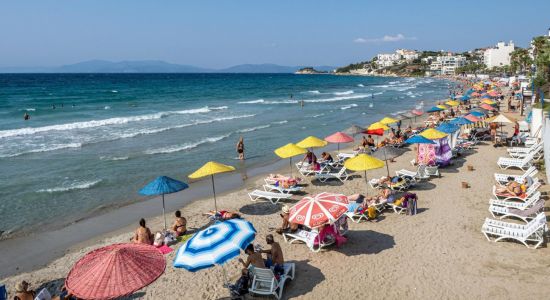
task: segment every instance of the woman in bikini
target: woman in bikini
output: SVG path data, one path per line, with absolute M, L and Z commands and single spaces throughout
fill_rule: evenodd
M 152 245 L 153 243 L 153 236 L 150 230 L 146 225 L 146 221 L 142 218 L 139 223 L 140 226 L 136 230 L 133 237 L 132 241 L 135 243 L 147 244 Z
M 183 236 L 186 232 L 187 231 L 186 226 L 187 221 L 186 220 L 184 217 L 182 217 L 181 213 L 178 209 L 175 213 L 175 217 L 176 217 L 175 221 L 172 227 L 172 229 L 174 232 L 176 236 Z

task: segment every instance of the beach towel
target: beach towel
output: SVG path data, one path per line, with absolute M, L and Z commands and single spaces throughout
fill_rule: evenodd
M 163 246 L 157 247 L 157 248 L 161 253 L 165 255 L 173 251 L 173 249 L 165 245 L 161 245 Z

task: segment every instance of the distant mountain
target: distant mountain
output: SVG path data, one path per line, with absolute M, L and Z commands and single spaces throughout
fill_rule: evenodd
M 208 69 L 195 66 L 174 64 L 156 60 L 132 61 L 126 61 L 114 62 L 102 60 L 91 60 L 78 63 L 56 67 L 25 67 L 21 68 L 13 67 L 8 67 L 0 68 L 0 73 L 293 73 L 305 67 L 301 66 L 284 66 L 273 64 L 248 64 L 238 65 L 222 69 Z M 336 67 L 326 66 L 315 66 L 314 69 L 322 71 L 332 71 Z

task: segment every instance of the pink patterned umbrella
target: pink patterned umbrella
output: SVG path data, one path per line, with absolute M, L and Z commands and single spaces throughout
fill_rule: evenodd
M 338 151 L 339 149 L 339 144 L 342 143 L 347 143 L 354 142 L 354 138 L 342 132 L 337 132 L 329 136 L 325 137 L 325 141 L 332 143 L 337 143 L 338 145 Z
M 153 246 L 141 244 L 116 244 L 97 249 L 88 253 L 75 264 L 67 276 L 65 283 L 68 291 L 80 299 L 112 299 L 129 295 L 138 290 L 150 284 L 163 274 L 165 270 L 166 264 L 165 258 L 161 252 Z
M 480 107 L 486 110 L 493 111 L 496 109 L 490 105 L 489 105 L 485 103 L 481 105 L 480 106 Z
M 470 115 L 467 115 L 463 118 L 469 119 L 467 120 L 474 122 L 478 122 L 482 120 L 473 115 L 469 114 Z
M 306 197 L 301 200 L 290 209 L 290 213 L 289 222 L 304 225 L 310 228 L 315 228 L 323 225 L 327 223 L 332 223 L 339 219 L 347 210 L 348 200 L 347 196 L 340 194 L 336 194 L 323 192 L 312 197 Z

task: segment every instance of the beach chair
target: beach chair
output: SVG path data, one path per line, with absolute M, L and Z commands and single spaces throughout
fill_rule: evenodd
M 527 209 L 540 199 L 541 195 L 540 191 L 536 191 L 531 197 L 527 198 L 523 202 L 511 201 L 496 199 L 490 199 L 489 202 L 490 205 L 502 206 L 505 207 L 518 209 L 523 210 Z
M 277 204 L 280 200 L 285 199 L 291 199 L 292 194 L 284 193 L 278 193 L 259 190 L 254 190 L 248 194 L 251 200 L 252 201 L 256 201 L 259 199 L 264 199 L 268 200 L 273 204 Z
M 271 184 L 264 184 L 263 187 L 266 192 L 276 191 L 280 193 L 287 193 L 285 194 L 295 193 L 303 191 L 303 187 L 297 186 L 286 188 L 279 186 L 278 186 Z
M 430 177 L 433 176 L 437 177 L 441 177 L 440 173 L 438 169 L 438 166 L 426 166 L 425 169 L 425 174 Z
M 267 268 L 254 268 L 253 273 L 254 274 L 249 292 L 253 294 L 262 295 L 272 295 L 279 299 L 282 297 L 284 286 L 287 280 L 293 280 L 295 273 L 295 263 L 284 263 L 283 267 L 285 272 L 277 278 L 274 274 L 272 270 Z
M 363 220 L 367 221 L 369 220 L 368 215 L 364 213 L 360 213 L 350 212 L 349 211 L 345 213 L 345 216 L 349 218 L 352 222 L 356 223 L 360 223 Z
M 403 207 L 403 203 L 397 205 L 394 203 L 387 203 L 386 205 L 393 210 L 395 214 L 401 214 L 405 212 L 406 212 L 407 208 L 405 207 Z
M 52 298 L 51 294 L 49 292 L 46 288 L 44 288 L 35 296 L 34 300 L 51 300 Z
M 533 159 L 538 159 L 542 158 L 543 154 L 543 144 L 541 143 L 533 150 L 529 152 L 519 152 L 509 153 L 510 157 L 515 158 L 523 158 L 531 154 L 533 155 Z
M 5 285 L 0 285 L 0 300 L 7 300 L 8 298 L 7 290 Z
M 512 154 L 519 153 L 529 153 L 533 151 L 540 145 L 542 145 L 542 142 L 531 145 L 530 147 L 518 147 L 508 148 L 507 151 L 513 158 Z
M 526 191 L 525 193 L 517 196 L 516 195 L 506 194 L 498 194 L 496 191 L 496 186 L 494 185 L 492 190 L 494 198 L 497 199 L 506 200 L 504 201 L 515 200 L 524 201 L 532 196 L 537 190 L 541 185 L 538 181 L 538 180 L 532 184 Z
M 505 218 L 516 218 L 528 223 L 528 221 L 534 218 L 534 216 L 541 212 L 544 206 L 544 200 L 540 199 L 535 202 L 532 206 L 524 210 L 494 205 L 490 205 L 489 210 L 493 217 L 502 219 Z
M 283 237 L 286 242 L 290 244 L 297 242 L 301 242 L 305 244 L 312 252 L 319 252 L 323 248 L 328 246 L 334 244 L 334 240 L 328 243 L 319 240 L 319 231 L 312 231 L 298 230 L 293 233 L 283 233 Z
M 298 171 L 302 176 L 308 176 L 313 174 L 317 172 L 316 171 L 312 169 L 311 169 L 309 164 L 299 162 L 295 164 Z
M 501 169 L 506 169 L 514 167 L 523 170 L 525 170 L 531 167 L 532 165 L 531 161 L 533 160 L 534 153 L 529 154 L 523 158 L 515 158 L 499 157 L 497 164 Z
M 343 182 L 349 178 L 349 175 L 346 168 L 342 167 L 338 172 L 332 171 L 325 173 L 320 173 L 322 172 L 315 173 L 315 178 L 319 180 L 321 182 L 325 182 L 328 180 L 333 179 L 337 179 Z
M 544 213 L 540 213 L 534 218 L 526 224 L 510 223 L 498 220 L 487 218 L 482 226 L 481 230 L 489 242 L 491 241 L 497 242 L 506 239 L 510 239 L 518 241 L 524 244 L 527 248 L 534 249 L 538 248 L 544 242 L 544 234 L 547 229 L 546 217 Z M 535 245 L 531 246 L 526 242 L 535 242 Z
M 519 175 L 513 175 L 509 174 L 495 173 L 494 176 L 498 184 L 504 184 L 508 182 L 508 177 L 513 177 L 515 182 L 522 183 L 526 177 L 530 177 L 534 178 L 534 177 L 538 172 L 538 170 L 533 166 L 532 166 L 523 173 L 525 174 Z

